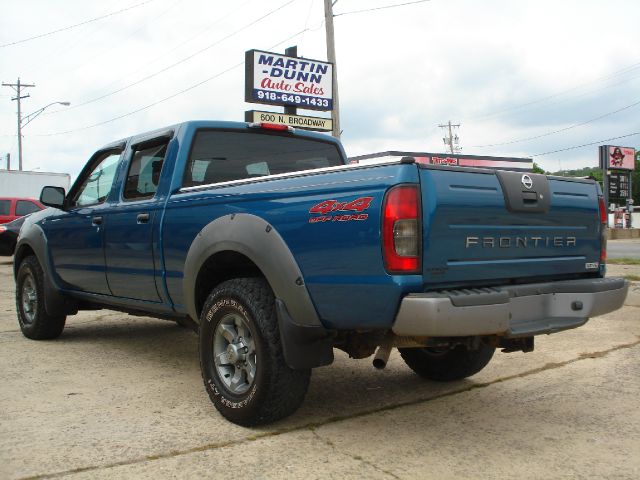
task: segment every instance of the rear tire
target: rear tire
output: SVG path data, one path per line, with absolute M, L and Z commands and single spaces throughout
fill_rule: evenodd
M 273 293 L 265 280 L 258 278 L 240 278 L 224 282 L 215 288 L 207 298 L 200 317 L 199 341 L 201 371 L 207 392 L 218 411 L 231 422 L 244 426 L 252 426 L 270 423 L 291 415 L 298 409 L 304 399 L 310 380 L 310 369 L 294 370 L 288 367 L 284 359 L 279 332 Z
M 65 325 L 66 316 L 53 316 L 46 313 L 45 304 L 44 273 L 36 257 L 32 255 L 25 258 L 20 265 L 16 281 L 16 308 L 19 324 L 23 335 L 34 340 L 54 339 L 61 335 Z
M 496 349 L 486 344 L 481 344 L 480 348 L 472 350 L 463 345 L 458 345 L 451 349 L 429 348 L 403 348 L 399 349 L 401 355 L 406 364 L 417 374 L 430 380 L 441 381 L 453 381 L 469 377 L 481 371 L 489 363 Z

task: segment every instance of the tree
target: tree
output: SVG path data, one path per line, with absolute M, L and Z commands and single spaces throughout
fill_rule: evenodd
M 533 173 L 540 174 L 545 174 L 546 172 L 535 162 L 533 162 Z

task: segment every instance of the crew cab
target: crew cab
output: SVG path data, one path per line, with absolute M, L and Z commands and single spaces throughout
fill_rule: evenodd
M 394 346 L 411 369 L 429 380 L 450 381 L 472 376 L 487 365 L 497 347 L 507 352 L 533 350 L 535 336 L 582 326 L 589 318 L 621 308 L 629 286 L 623 278 L 605 278 L 605 206 L 597 182 L 527 173 L 419 164 L 412 156 L 375 165 L 348 165 L 342 145 L 334 138 L 275 125 L 204 121 L 191 121 L 107 144 L 92 156 L 68 193 L 58 187 L 44 187 L 40 201 L 51 208 L 31 214 L 23 223 L 15 253 L 16 302 L 19 324 L 25 336 L 34 339 L 52 339 L 62 334 L 66 317 L 82 310 L 105 308 L 188 323 L 198 332 L 200 363 L 205 387 L 216 408 L 229 420 L 242 425 L 265 424 L 292 414 L 303 401 L 312 368 L 332 363 L 334 347 L 357 359 L 374 355 L 374 367 L 383 368 Z

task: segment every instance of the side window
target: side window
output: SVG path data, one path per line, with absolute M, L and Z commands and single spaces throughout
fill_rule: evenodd
M 166 155 L 168 142 L 164 141 L 161 145 L 148 146 L 144 146 L 139 149 L 134 150 L 130 164 L 125 185 L 124 198 L 132 200 L 152 198 L 156 193 L 163 164 Z
M 23 216 L 40 210 L 40 207 L 34 203 L 30 201 L 18 200 L 16 207 L 16 216 Z
M 97 164 L 88 176 L 84 180 L 80 188 L 74 197 L 73 204 L 76 206 L 82 206 L 103 203 L 106 199 L 111 189 L 116 173 L 119 160 L 121 155 L 121 151 L 111 151 L 104 153 L 96 160 Z
M 10 215 L 10 209 L 11 201 L 9 200 L 0 200 L 0 215 Z

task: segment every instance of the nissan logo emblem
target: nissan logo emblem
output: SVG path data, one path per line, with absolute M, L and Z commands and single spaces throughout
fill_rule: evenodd
M 524 187 L 528 188 L 526 189 L 531 189 L 533 185 L 533 182 L 530 176 L 525 174 L 525 175 L 522 176 L 521 181 Z

